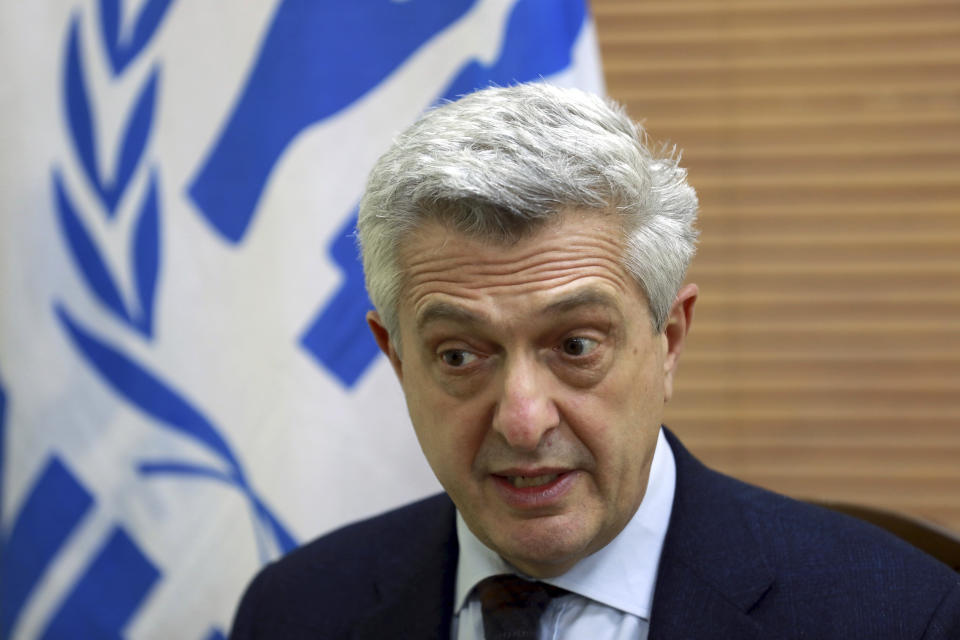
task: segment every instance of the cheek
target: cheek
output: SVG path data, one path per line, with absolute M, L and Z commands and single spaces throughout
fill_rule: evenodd
M 627 376 L 629 388 L 635 404 L 645 412 L 658 406 L 662 407 L 664 384 L 664 375 L 662 359 L 655 354 L 648 350 L 641 352 Z
M 598 473 L 603 474 L 614 461 L 623 444 L 623 430 L 629 418 L 628 411 L 621 401 L 615 401 L 600 389 L 594 388 L 591 393 L 576 394 L 566 397 L 563 403 L 562 413 L 574 436 L 589 453 L 594 462 Z
M 604 458 L 612 465 L 633 464 L 637 457 L 644 455 L 651 439 L 651 433 L 655 434 L 661 423 L 663 405 L 662 396 L 662 378 L 651 366 L 625 368 L 605 384 L 594 389 L 593 393 L 573 400 L 569 406 L 579 416 L 580 430 L 579 436 L 598 458 Z
M 448 476 L 470 470 L 473 460 L 483 440 L 485 431 L 481 412 L 469 403 L 452 398 L 441 390 L 425 391 L 430 385 L 424 385 L 415 391 L 406 394 L 408 408 L 418 440 L 431 466 L 439 476 Z
M 425 392 L 424 387 L 414 376 L 406 376 L 404 387 L 404 393 L 408 412 L 418 441 L 431 466 L 438 458 L 438 452 L 442 447 L 443 426 L 436 418 L 440 414 L 433 408 L 429 393 Z

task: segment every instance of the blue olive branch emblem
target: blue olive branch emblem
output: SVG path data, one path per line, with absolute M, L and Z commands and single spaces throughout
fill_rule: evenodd
M 154 310 L 161 259 L 161 229 L 160 170 L 145 157 L 153 124 L 160 77 L 160 63 L 154 63 L 130 108 L 116 153 L 116 170 L 112 179 L 105 178 L 98 169 L 98 141 L 94 124 L 94 106 L 85 80 L 80 15 L 76 14 L 69 27 L 64 65 L 63 87 L 69 140 L 99 206 L 80 210 L 59 167 L 51 171 L 52 188 L 59 225 L 73 261 L 92 296 L 139 339 L 150 343 L 155 337 Z M 171 476 L 220 482 L 242 493 L 249 505 L 261 559 L 266 560 L 274 549 L 287 552 L 297 543 L 255 491 L 233 450 L 210 419 L 181 391 L 119 347 L 82 325 L 61 301 L 54 305 L 54 313 L 75 350 L 114 392 L 172 433 L 198 443 L 220 460 L 217 468 L 174 460 L 142 460 L 136 468 L 143 477 Z M 101 34 L 113 78 L 119 77 L 150 43 L 171 4 L 170 0 L 149 0 L 135 21 L 131 39 L 120 42 L 120 0 L 100 0 Z M 114 224 L 126 215 L 119 204 L 132 185 L 135 175 L 147 172 L 145 193 L 132 213 L 129 262 L 135 296 L 123 297 L 118 279 L 86 222 L 87 216 L 101 215 L 108 224 Z

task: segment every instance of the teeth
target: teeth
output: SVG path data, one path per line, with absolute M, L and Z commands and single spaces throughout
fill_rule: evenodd
M 509 479 L 513 486 L 520 488 L 533 487 L 545 485 L 555 480 L 559 474 L 548 474 L 550 475 L 545 475 L 529 477 L 519 476 L 510 476 Z

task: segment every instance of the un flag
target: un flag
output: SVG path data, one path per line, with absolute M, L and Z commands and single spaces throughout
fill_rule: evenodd
M 602 91 L 592 25 L 583 0 L 359 0 L 343 3 L 298 0 L 212 5 L 171 0 L 77 0 L 68 4 L 45 0 L 2 7 L 0 49 L 9 71 L 0 98 L 5 145 L 0 158 L 0 556 L 0 638 L 223 638 L 243 587 L 262 563 L 335 526 L 434 491 L 438 488 L 414 441 L 399 392 L 367 333 L 362 317 L 369 307 L 352 235 L 366 172 L 394 135 L 430 105 L 487 85 L 540 79 Z

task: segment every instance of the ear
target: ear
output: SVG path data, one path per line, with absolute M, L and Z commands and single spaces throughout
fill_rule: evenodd
M 402 362 L 387 329 L 376 311 L 369 311 L 366 316 L 367 323 L 370 328 L 374 338 L 382 352 L 388 357 L 399 380 L 402 384 Z
M 664 360 L 664 401 L 668 402 L 672 396 L 673 388 L 673 378 L 678 366 L 679 358 L 684 348 L 686 337 L 689 331 L 693 318 L 694 306 L 699 293 L 697 285 L 691 283 L 684 286 L 678 293 L 672 305 L 664 332 L 666 340 L 666 352 Z

